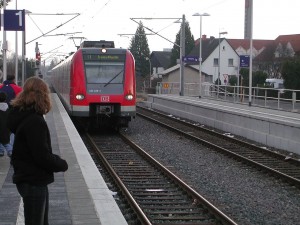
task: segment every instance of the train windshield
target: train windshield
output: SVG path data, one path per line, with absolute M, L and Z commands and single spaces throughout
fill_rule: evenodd
M 108 84 L 121 84 L 123 83 L 124 71 L 124 63 L 122 62 L 106 62 L 92 61 L 89 61 L 85 62 L 85 69 L 87 81 L 87 83 L 93 84 L 91 83 L 103 84 L 107 85 Z

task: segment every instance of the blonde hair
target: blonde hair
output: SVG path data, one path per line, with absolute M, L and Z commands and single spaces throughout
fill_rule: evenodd
M 51 109 L 52 106 L 51 101 L 50 94 L 50 90 L 48 86 L 43 80 L 38 77 L 34 76 L 27 79 L 24 84 L 23 89 L 16 97 L 11 103 L 13 107 L 18 107 L 22 110 L 27 110 L 33 108 L 34 108 L 37 113 L 44 114 L 48 113 Z

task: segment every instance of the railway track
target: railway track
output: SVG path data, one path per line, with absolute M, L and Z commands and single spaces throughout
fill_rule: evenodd
M 125 134 L 119 133 L 119 135 L 86 135 L 86 138 L 95 153 L 101 160 L 126 198 L 137 215 L 141 224 L 159 224 L 170 225 L 181 224 L 190 225 L 237 224 L 185 183 L 165 167 L 129 139 Z
M 212 148 L 238 160 L 251 165 L 261 170 L 267 171 L 271 174 L 300 188 L 300 161 L 285 155 L 271 151 L 244 141 L 223 134 L 185 121 L 174 118 L 168 115 L 141 107 L 137 107 L 137 115 L 159 124 L 180 134 L 197 141 L 206 146 Z

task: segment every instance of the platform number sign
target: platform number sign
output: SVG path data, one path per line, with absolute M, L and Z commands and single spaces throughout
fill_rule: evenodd
M 4 10 L 4 30 L 7 31 L 25 31 L 25 10 Z

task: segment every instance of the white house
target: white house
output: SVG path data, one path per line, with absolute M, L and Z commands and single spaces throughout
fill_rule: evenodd
M 208 39 L 203 35 L 202 42 L 202 69 L 201 83 L 206 82 L 215 83 L 219 76 L 219 70 L 220 72 L 220 80 L 222 85 L 227 83 L 230 76 L 238 76 L 239 56 L 233 48 L 229 44 L 226 39 L 222 38 L 220 40 L 213 37 Z M 184 83 L 199 83 L 199 64 L 185 64 L 184 71 Z M 180 77 L 179 64 L 161 72 L 163 80 L 163 82 L 180 82 Z M 186 56 L 193 56 L 199 57 L 199 39 L 196 43 L 195 48 Z M 219 67 L 219 60 L 221 65 Z M 219 46 L 219 40 L 220 42 L 220 49 Z M 219 59 L 220 54 L 220 61 Z

